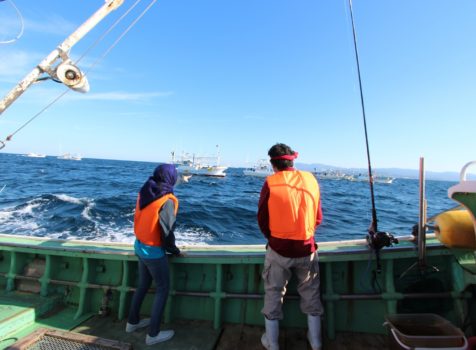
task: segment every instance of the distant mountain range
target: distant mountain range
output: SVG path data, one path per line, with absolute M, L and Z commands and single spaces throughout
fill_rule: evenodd
M 369 169 L 363 168 L 346 168 L 320 164 L 314 164 L 296 163 L 295 165 L 298 169 L 310 171 L 321 171 L 338 170 L 345 173 L 367 173 Z M 403 178 L 418 179 L 419 175 L 419 171 L 415 169 L 386 168 L 385 168 L 372 168 L 373 173 L 380 176 L 391 176 L 397 178 Z M 439 172 L 425 171 L 425 176 L 427 180 L 450 181 L 459 182 L 459 172 Z M 470 175 L 469 178 L 475 180 L 475 176 Z

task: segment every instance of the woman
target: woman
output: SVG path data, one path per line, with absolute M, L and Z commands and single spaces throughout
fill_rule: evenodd
M 169 269 L 166 255 L 166 251 L 178 255 L 180 251 L 175 245 L 174 229 L 178 207 L 178 200 L 173 193 L 173 188 L 177 180 L 177 172 L 173 164 L 161 164 L 155 170 L 153 176 L 148 179 L 140 190 L 137 201 L 134 219 L 134 231 L 136 238 L 134 246 L 139 263 L 139 285 L 133 296 L 125 332 L 131 332 L 149 326 L 149 330 L 146 339 L 146 344 L 151 345 L 168 340 L 174 336 L 174 330 L 160 330 L 160 325 L 169 290 Z M 153 279 L 155 283 L 156 290 L 150 319 L 140 319 L 140 307 Z

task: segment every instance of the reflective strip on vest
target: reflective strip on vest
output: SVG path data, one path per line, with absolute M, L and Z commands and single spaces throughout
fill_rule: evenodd
M 313 236 L 315 231 L 320 192 L 316 178 L 311 173 L 302 171 L 280 171 L 266 178 L 270 191 L 270 195 L 268 203 L 269 217 L 269 225 L 272 237 L 295 240 L 306 240 Z
M 177 215 L 178 207 L 178 199 L 172 194 L 167 194 L 154 201 L 141 210 L 139 204 L 139 196 L 136 203 L 136 208 L 134 218 L 134 232 L 137 239 L 144 244 L 154 246 L 162 246 L 162 238 L 159 221 L 159 212 L 167 200 L 172 199 L 174 203 L 174 209 L 175 215 Z

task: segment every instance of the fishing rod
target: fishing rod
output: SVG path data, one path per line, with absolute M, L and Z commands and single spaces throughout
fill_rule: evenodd
M 375 201 L 373 176 L 372 171 L 370 153 L 369 141 L 367 128 L 365 108 L 363 92 L 359 58 L 353 12 L 352 4 L 352 0 L 349 0 L 349 6 L 352 28 L 354 49 L 359 87 L 361 107 L 365 135 L 367 159 L 369 184 L 370 190 L 372 210 L 372 220 L 368 230 L 367 240 L 371 249 L 373 249 L 376 255 L 377 265 L 377 272 L 381 273 L 380 254 L 380 250 L 386 246 L 390 246 L 394 243 L 398 243 L 398 240 L 394 236 L 387 232 L 378 231 L 378 221 Z

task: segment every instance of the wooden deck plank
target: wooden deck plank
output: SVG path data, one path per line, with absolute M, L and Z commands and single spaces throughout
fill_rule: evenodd
M 225 324 L 221 330 L 214 330 L 211 322 L 187 320 L 180 320 L 164 326 L 163 329 L 171 329 L 175 330 L 175 336 L 169 341 L 155 345 L 153 349 L 182 350 L 263 350 L 261 343 L 261 337 L 264 332 L 264 326 L 251 326 L 236 324 Z M 84 334 L 94 335 L 109 339 L 131 343 L 136 350 L 145 349 L 151 349 L 145 344 L 146 328 L 129 334 L 125 332 L 125 321 L 114 320 L 110 317 L 103 318 L 99 317 L 94 317 L 73 330 Z M 335 339 L 331 340 L 324 337 L 323 342 L 323 350 L 388 350 L 388 337 L 384 335 L 360 333 L 338 333 Z M 307 329 L 301 328 L 281 329 L 279 340 L 281 350 L 310 350 L 307 340 Z
M 180 320 L 168 325 L 163 325 L 161 329 L 172 329 L 176 332 L 172 340 L 157 344 L 152 347 L 145 344 L 145 340 L 147 332 L 146 328 L 130 333 L 125 333 L 126 321 L 117 321 L 110 317 L 93 317 L 72 331 L 100 337 L 108 339 L 126 342 L 132 344 L 135 350 L 147 349 L 162 350 L 213 350 L 217 342 L 220 335 L 220 330 L 214 330 L 211 322 L 201 321 L 184 321 Z
M 358 333 L 353 333 L 347 332 L 345 333 L 338 333 L 334 340 L 324 338 L 324 344 L 323 349 L 330 350 L 385 350 L 389 349 L 388 341 L 388 337 L 385 335 L 376 334 Z

